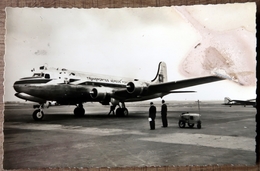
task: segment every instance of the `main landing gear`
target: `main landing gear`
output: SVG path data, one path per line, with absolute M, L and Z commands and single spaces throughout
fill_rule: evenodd
M 122 101 L 122 108 L 120 105 L 119 108 L 116 109 L 116 116 L 128 116 L 128 109 L 126 108 L 124 103 Z
M 85 111 L 82 104 L 78 104 L 78 105 L 74 110 L 74 115 L 77 117 L 81 117 L 85 115 Z
M 32 107 L 37 108 L 33 113 L 32 116 L 35 121 L 39 121 L 43 119 L 44 115 L 44 113 L 42 109 L 43 108 L 43 104 L 39 105 L 35 105 Z

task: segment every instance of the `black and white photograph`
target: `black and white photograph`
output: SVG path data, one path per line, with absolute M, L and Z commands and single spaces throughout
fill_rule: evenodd
M 4 156 L 3 169 L 75 168 L 169 166 L 242 164 L 250 166 L 255 165 L 256 157 L 255 148 L 256 124 L 255 120 L 256 110 L 256 4 L 252 2 L 227 4 L 132 8 L 30 8 L 6 7 L 6 15 L 4 87 Z

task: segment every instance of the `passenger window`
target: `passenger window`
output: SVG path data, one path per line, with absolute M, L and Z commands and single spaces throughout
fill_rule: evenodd
M 50 75 L 49 74 L 45 74 L 45 78 L 49 79 L 50 77 Z

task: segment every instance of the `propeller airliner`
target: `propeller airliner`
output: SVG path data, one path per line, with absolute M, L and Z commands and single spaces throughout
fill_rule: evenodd
M 225 97 L 224 100 L 224 105 L 229 105 L 231 107 L 233 105 L 243 105 L 245 108 L 247 104 L 248 105 L 251 106 L 256 107 L 256 99 L 244 100 L 233 100 L 228 97 Z
M 89 73 L 80 72 L 56 68 L 48 68 L 45 66 L 41 66 L 38 70 L 32 69 L 33 75 L 30 77 L 24 77 L 15 82 L 13 86 L 16 92 L 15 96 L 22 99 L 38 103 L 37 105 L 34 105 L 35 110 L 32 115 L 34 120 L 42 120 L 44 116 L 43 108 L 45 104 L 49 105 L 53 104 L 66 105 L 76 105 L 74 111 L 74 115 L 79 117 L 85 115 L 85 110 L 83 107 L 83 103 L 90 102 L 99 102 L 103 105 L 107 105 L 111 104 L 118 107 L 116 110 L 116 116 L 123 116 L 128 115 L 128 110 L 125 105 L 126 102 L 132 102 L 148 100 L 160 97 L 162 98 L 171 93 L 184 93 L 195 92 L 193 91 L 177 91 L 178 89 L 222 80 L 226 79 L 220 75 L 208 76 L 176 81 L 172 81 L 168 82 L 167 77 L 167 68 L 165 62 L 160 62 L 159 64 L 157 73 L 154 79 L 150 81 L 145 81 L 137 79 L 125 78 Z

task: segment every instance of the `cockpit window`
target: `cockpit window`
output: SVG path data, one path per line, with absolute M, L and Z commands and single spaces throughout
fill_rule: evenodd
M 39 73 L 35 73 L 34 72 L 33 77 L 43 77 L 49 79 L 50 78 L 50 74 Z

